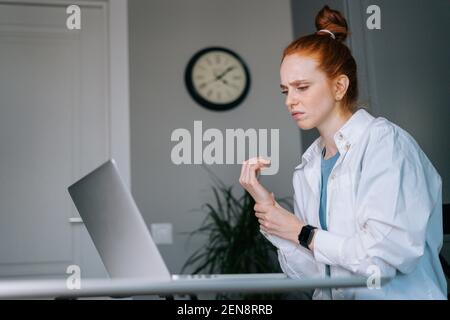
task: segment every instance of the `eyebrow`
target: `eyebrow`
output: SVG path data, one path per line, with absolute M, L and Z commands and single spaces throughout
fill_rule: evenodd
M 297 86 L 303 83 L 308 83 L 308 80 L 304 79 L 300 80 L 295 80 L 289 83 L 290 86 Z M 280 84 L 280 88 L 282 89 L 286 89 L 288 87 L 284 86 L 286 85 Z

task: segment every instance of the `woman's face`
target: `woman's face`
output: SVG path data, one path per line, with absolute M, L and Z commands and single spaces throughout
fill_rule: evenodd
M 321 126 L 337 112 L 336 102 L 329 82 L 325 73 L 318 69 L 317 62 L 312 58 L 293 54 L 285 57 L 281 65 L 280 72 L 282 93 L 286 95 L 285 103 L 294 120 L 297 124 L 299 128 L 306 130 Z

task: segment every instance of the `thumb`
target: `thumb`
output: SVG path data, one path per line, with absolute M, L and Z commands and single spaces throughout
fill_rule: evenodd
M 277 202 L 275 198 L 275 196 L 273 192 L 271 192 L 271 196 L 273 203 L 275 207 L 279 208 L 280 206 Z

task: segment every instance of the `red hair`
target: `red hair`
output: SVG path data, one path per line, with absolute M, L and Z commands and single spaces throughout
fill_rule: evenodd
M 351 53 L 350 49 L 343 43 L 349 34 L 346 20 L 342 14 L 338 11 L 330 9 L 326 4 L 317 14 L 315 21 L 317 32 L 313 34 L 301 37 L 295 40 L 286 47 L 283 52 L 282 61 L 287 55 L 298 54 L 304 56 L 312 57 L 318 61 L 318 66 L 327 76 L 330 81 L 341 75 L 346 75 L 349 79 L 349 86 L 343 98 L 343 106 L 353 113 L 356 109 L 358 94 L 357 71 L 356 62 Z M 334 39 L 330 33 L 320 30 L 324 29 L 332 32 L 335 38 Z

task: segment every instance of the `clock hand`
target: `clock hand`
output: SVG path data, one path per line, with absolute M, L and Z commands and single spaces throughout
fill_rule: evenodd
M 230 72 L 237 67 L 233 66 L 231 66 L 221 73 L 222 74 L 216 75 L 214 72 L 213 74 L 215 78 L 207 82 L 203 83 L 200 87 L 200 89 L 202 89 L 213 82 L 215 82 L 219 80 L 223 82 L 225 84 L 229 86 L 228 81 L 227 81 L 224 79 L 222 79 L 226 74 Z
M 227 81 L 225 79 L 221 79 L 221 80 L 226 86 L 235 90 L 237 90 L 239 89 L 235 87 L 237 86 L 231 84 Z
M 212 83 L 217 81 L 220 80 L 219 76 L 216 76 L 215 73 L 213 73 L 214 77 L 214 79 L 212 79 L 207 82 L 203 83 L 200 87 L 200 89 L 201 89 Z
M 228 67 L 225 71 L 220 74 L 221 75 L 216 76 L 216 80 L 221 80 L 221 78 L 222 78 L 228 73 L 234 69 L 235 69 L 235 66 L 232 66 Z

